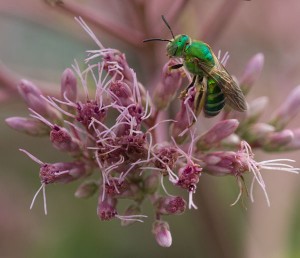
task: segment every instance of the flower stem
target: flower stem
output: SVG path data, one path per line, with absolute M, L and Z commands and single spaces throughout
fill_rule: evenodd
M 71 14 L 74 16 L 80 16 L 87 22 L 92 24 L 106 32 L 135 47 L 141 47 L 141 43 L 144 38 L 144 34 L 138 31 L 133 28 L 130 28 L 124 25 L 118 24 L 112 21 L 106 19 L 101 15 L 97 12 L 94 11 L 74 2 L 63 0 L 65 1 L 60 1 L 56 2 L 56 6 L 58 6 L 61 10 Z

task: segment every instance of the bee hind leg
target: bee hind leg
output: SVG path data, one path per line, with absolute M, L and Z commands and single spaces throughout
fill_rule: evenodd
M 205 104 L 206 99 L 207 87 L 207 81 L 205 77 L 200 84 L 200 82 L 197 83 L 195 87 L 196 87 L 196 93 L 194 103 L 194 112 L 197 118 L 201 112 L 202 111 Z

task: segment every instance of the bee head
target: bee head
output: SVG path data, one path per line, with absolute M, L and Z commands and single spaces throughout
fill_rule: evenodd
M 184 53 L 185 48 L 189 43 L 190 45 L 191 40 L 189 36 L 181 34 L 182 35 L 178 35 L 172 40 L 167 44 L 167 55 L 170 57 L 182 57 Z

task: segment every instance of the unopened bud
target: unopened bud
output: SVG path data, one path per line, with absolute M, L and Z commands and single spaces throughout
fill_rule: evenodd
M 154 97 L 153 99 L 156 106 L 159 110 L 167 108 L 170 103 L 174 98 L 176 95 L 177 90 L 179 89 L 182 83 L 182 75 L 181 71 L 173 69 L 170 69 L 170 67 L 177 64 L 174 60 L 171 59 L 165 64 L 163 68 L 161 81 L 160 81 L 155 89 L 154 93 Z
M 241 141 L 240 137 L 236 134 L 232 133 L 234 134 L 232 134 L 225 138 L 220 142 L 220 144 L 222 147 L 231 149 L 236 148 L 239 146 L 240 146 Z
M 19 93 L 26 102 L 27 100 L 27 96 L 31 94 L 35 96 L 39 96 L 43 94 L 42 93 L 41 91 L 36 85 L 29 81 L 24 79 L 23 79 L 19 82 L 18 87 L 18 89 Z
M 219 122 L 216 124 L 210 129 L 199 137 L 199 139 L 196 144 L 197 144 L 197 149 L 204 150 L 210 149 L 220 142 L 222 140 L 230 135 L 235 132 L 239 124 L 238 120 L 234 119 L 227 119 L 229 120 L 224 120 Z
M 282 151 L 287 151 L 296 150 L 300 149 L 300 128 L 298 128 L 293 130 L 292 130 L 294 137 L 292 141 L 291 141 L 280 149 Z
M 249 105 L 247 112 L 246 124 L 247 123 L 253 123 L 257 121 L 258 119 L 266 109 L 267 106 L 269 102 L 269 100 L 267 97 L 263 96 L 253 100 Z
M 240 80 L 240 86 L 244 94 L 247 94 L 249 91 L 251 87 L 256 81 L 260 75 L 264 64 L 264 55 L 261 53 L 257 53 L 259 54 L 254 55 L 249 61 Z
M 152 233 L 153 233 L 158 244 L 163 247 L 170 247 L 172 243 L 172 238 L 168 222 L 157 220 L 153 223 L 152 228 Z
M 37 112 L 41 115 L 45 117 L 53 119 L 57 119 L 60 118 L 60 114 L 57 110 L 52 107 L 41 97 L 42 93 L 39 88 L 32 83 L 32 82 L 25 80 L 21 80 L 18 86 L 18 90 L 20 94 L 25 101 L 29 108 L 30 108 Z
M 221 176 L 233 174 L 233 176 L 236 172 L 236 170 L 241 170 L 242 164 L 237 159 L 237 153 L 232 151 L 227 151 L 225 152 L 215 152 L 209 153 L 201 157 L 204 163 L 203 169 L 204 170 L 202 171 L 215 176 Z M 248 170 L 248 167 L 244 168 Z
M 271 133 L 267 138 L 263 146 L 263 149 L 267 151 L 279 151 L 283 147 L 289 143 L 294 139 L 294 135 L 292 131 L 287 129 L 279 132 L 277 132 Z
M 76 102 L 77 98 L 77 81 L 76 77 L 73 72 L 70 68 L 67 68 L 63 73 L 61 79 L 61 95 L 62 99 L 66 99 L 71 101 L 72 102 Z
M 78 198 L 86 198 L 90 197 L 95 194 L 99 187 L 98 183 L 97 183 L 94 181 L 87 181 L 83 183 L 77 188 L 77 189 L 74 195 Z
M 287 98 L 281 105 L 273 114 L 270 123 L 271 124 L 275 126 L 277 130 L 281 130 L 282 129 L 287 125 L 289 121 L 291 121 L 295 115 L 297 115 L 300 110 L 300 85 L 299 85 L 291 92 Z
M 12 117 L 5 119 L 5 121 L 9 126 L 17 131 L 33 136 L 41 136 L 48 135 L 49 133 L 49 127 L 48 127 L 43 123 L 35 119 L 19 117 Z
M 266 137 L 275 131 L 275 128 L 272 126 L 268 124 L 264 123 L 258 123 L 251 125 L 248 129 L 246 133 L 246 137 L 249 142 L 258 142 L 256 141 L 263 143 L 266 139 Z

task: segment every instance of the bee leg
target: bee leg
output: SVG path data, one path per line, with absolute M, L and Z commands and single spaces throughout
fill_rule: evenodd
M 184 65 L 182 64 L 175 64 L 177 65 L 173 65 L 168 68 L 171 70 L 178 69 L 182 67 Z
M 194 75 L 194 76 L 191 83 L 181 92 L 179 98 L 182 99 L 185 97 L 189 89 L 194 86 L 197 78 L 197 75 Z
M 201 83 L 198 80 L 198 82 L 195 87 L 196 87 L 196 93 L 194 103 L 194 112 L 196 116 L 198 116 L 202 110 L 205 104 L 206 99 L 207 85 L 207 81 L 205 77 Z
M 202 110 L 205 104 L 206 99 L 207 85 L 207 79 L 204 77 L 197 81 L 195 85 L 195 89 L 196 91 L 194 101 L 194 117 L 192 122 L 189 126 L 188 128 L 192 127 L 196 121 L 198 116 Z

